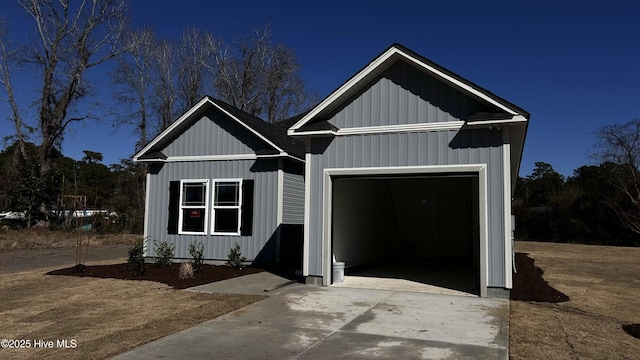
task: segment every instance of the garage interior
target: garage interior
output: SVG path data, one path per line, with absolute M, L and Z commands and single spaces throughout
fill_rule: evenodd
M 345 263 L 345 278 L 362 277 L 387 281 L 397 279 L 476 295 L 480 294 L 479 267 L 480 262 L 478 174 L 450 174 L 422 175 L 332 177 L 332 251 L 335 261 Z

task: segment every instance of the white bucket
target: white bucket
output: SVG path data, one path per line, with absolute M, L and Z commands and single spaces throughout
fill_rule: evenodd
M 343 262 L 334 262 L 333 265 L 333 283 L 342 283 L 344 279 L 344 275 L 345 263 Z

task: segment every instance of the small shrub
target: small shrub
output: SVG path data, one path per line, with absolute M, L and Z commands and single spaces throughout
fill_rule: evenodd
M 191 263 L 189 262 L 185 262 L 181 264 L 179 271 L 179 278 L 182 280 L 190 278 L 193 278 L 194 274 L 194 270 Z
M 201 242 L 196 244 L 196 242 L 192 242 L 189 246 L 189 252 L 192 258 L 191 264 L 193 269 L 193 272 L 198 273 L 202 271 L 204 263 L 204 258 L 203 254 L 204 250 L 204 246 Z
M 154 242 L 155 246 L 155 253 L 154 262 L 157 267 L 167 267 L 171 265 L 174 254 L 175 245 L 169 244 L 166 240 L 161 242 Z
M 132 248 L 130 248 L 128 252 L 127 269 L 132 272 L 137 276 L 145 274 L 144 244 L 142 239 L 134 244 Z
M 246 257 L 242 256 L 241 252 L 240 245 L 236 242 L 234 247 L 231 248 L 228 257 L 227 265 L 233 267 L 237 268 L 241 268 L 244 262 L 247 260 Z

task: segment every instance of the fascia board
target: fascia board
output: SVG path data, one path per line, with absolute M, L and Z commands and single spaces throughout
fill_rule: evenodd
M 166 129 L 156 137 L 141 150 L 133 156 L 133 160 L 137 162 L 145 162 L 139 160 L 139 157 L 154 147 L 160 141 L 171 133 L 193 114 L 201 108 L 205 104 L 210 101 L 206 96 L 195 105 L 186 112 Z
M 343 95 L 353 87 L 357 85 L 360 81 L 364 79 L 377 68 L 394 55 L 399 49 L 392 47 L 373 61 L 361 71 L 351 78 L 326 98 L 319 104 L 295 124 L 287 130 L 289 135 L 294 135 L 294 131 L 301 127 L 335 101 L 336 101 Z
M 278 151 L 281 153 L 285 153 L 286 152 L 270 140 L 265 137 L 261 134 L 231 114 L 214 102 L 207 98 L 211 104 L 231 118 L 239 124 L 248 130 L 256 136 L 271 146 L 272 146 Z
M 154 147 L 159 142 L 163 139 L 168 136 L 185 121 L 191 117 L 194 113 L 202 108 L 206 103 L 212 105 L 256 136 L 274 148 L 281 153 L 287 153 L 274 143 L 265 137 L 221 107 L 208 97 L 205 97 L 186 112 L 177 120 L 155 138 L 141 150 L 133 156 L 133 160 L 143 162 L 138 158 Z
M 520 113 L 506 106 L 485 93 L 471 86 L 448 74 L 447 74 L 399 49 L 396 50 L 404 57 L 417 65 L 443 79 L 468 92 L 478 97 L 507 112 L 512 115 L 516 115 Z

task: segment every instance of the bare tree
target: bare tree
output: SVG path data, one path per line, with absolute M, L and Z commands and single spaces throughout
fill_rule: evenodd
M 117 124 L 124 124 L 133 126 L 139 138 L 136 149 L 140 149 L 148 143 L 149 133 L 148 135 L 151 119 L 150 94 L 152 83 L 152 77 L 155 71 L 156 52 L 155 48 L 157 43 L 155 34 L 149 27 L 126 33 L 125 37 L 128 50 L 118 57 L 118 65 L 113 73 L 113 83 L 117 86 L 114 95 L 116 101 L 130 110 L 122 114 Z
M 11 109 L 9 119 L 14 125 L 19 150 L 23 161 L 29 159 L 25 146 L 25 138 L 23 131 L 24 123 L 17 104 L 13 90 L 13 86 L 11 82 L 11 64 L 16 55 L 16 51 L 10 51 L 8 41 L 6 38 L 6 23 L 4 19 L 0 19 L 0 83 L 4 88 L 6 92 L 6 97 L 0 98 L 0 101 L 4 101 L 8 103 Z
M 607 167 L 609 171 L 609 181 L 622 194 L 622 198 L 608 199 L 608 204 L 616 215 L 621 225 L 635 234 L 640 235 L 640 176 L 639 172 L 640 162 L 640 118 L 623 124 L 606 125 L 596 132 L 597 142 L 595 156 L 600 161 L 615 164 Z
M 230 46 L 226 46 L 220 41 L 214 46 L 216 53 L 215 57 L 217 70 L 214 84 L 217 95 L 232 105 L 251 114 L 265 118 L 269 122 L 274 122 L 301 110 L 305 106 L 309 105 L 310 98 L 307 93 L 303 82 L 298 75 L 299 65 L 294 51 L 282 45 L 273 45 L 270 39 L 272 35 L 268 26 L 264 29 L 256 31 L 251 38 L 239 38 Z
M 119 57 L 119 64 L 114 74 L 114 83 L 120 87 L 115 93 L 116 101 L 131 110 L 123 114 L 121 123 L 134 126 L 139 137 L 136 149 L 138 150 L 146 145 L 150 138 L 167 128 L 176 117 L 177 113 L 186 111 L 205 95 L 207 73 L 212 66 L 205 62 L 210 61 L 212 52 L 208 47 L 207 36 L 194 28 L 185 31 L 181 41 L 177 43 L 166 39 L 159 39 L 149 27 L 126 34 L 128 50 Z
M 160 118 L 155 129 L 158 133 L 166 129 L 175 120 L 177 111 L 176 108 L 177 97 L 176 84 L 176 52 L 174 44 L 164 38 L 156 47 L 155 75 L 154 80 L 153 94 L 154 108 Z
M 43 174 L 51 168 L 53 161 L 54 149 L 60 146 L 68 126 L 72 123 L 92 118 L 91 112 L 82 110 L 78 103 L 89 95 L 90 85 L 85 79 L 85 72 L 89 69 L 97 66 L 114 57 L 120 50 L 119 39 L 127 23 L 126 1 L 122 0 L 98 0 L 75 2 L 68 0 L 17 0 L 33 21 L 36 40 L 18 53 L 22 56 L 17 60 L 31 65 L 40 75 L 40 93 L 38 99 L 38 122 L 37 127 L 40 133 L 41 141 L 39 149 L 40 170 Z M 7 93 L 13 92 L 8 74 L 12 67 L 7 64 L 3 69 L 8 73 L 3 75 L 4 83 Z M 10 97 L 8 101 L 13 109 L 19 109 L 16 99 Z M 14 110 L 14 121 L 18 118 Z M 4 40 L 2 46 L 8 45 Z
M 261 99 L 261 107 L 267 121 L 272 123 L 293 114 L 291 112 L 299 112 L 303 106 L 310 105 L 311 96 L 306 92 L 304 83 L 301 78 L 297 75 L 299 68 L 294 51 L 281 45 L 276 45 L 270 51 L 270 56 L 267 57 L 266 69 L 264 74 L 265 78 L 264 84 L 266 93 Z
M 213 43 L 206 40 L 211 36 L 201 32 L 195 28 L 188 28 L 183 34 L 178 56 L 178 81 L 179 87 L 178 98 L 181 104 L 181 111 L 185 111 L 197 103 L 205 94 L 207 71 L 212 68 L 211 59 L 215 48 L 211 46 Z

